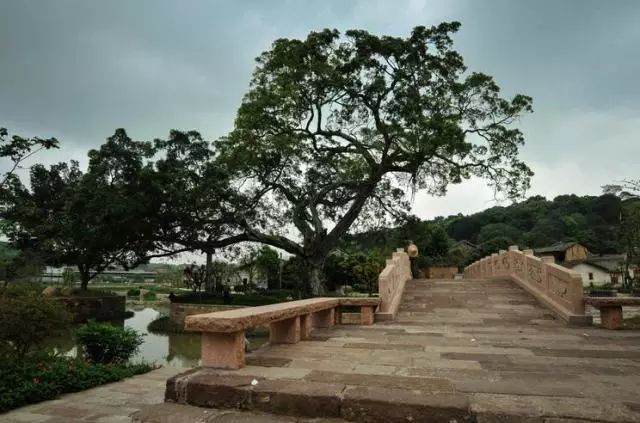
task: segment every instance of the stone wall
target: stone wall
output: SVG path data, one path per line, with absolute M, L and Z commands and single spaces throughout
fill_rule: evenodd
M 398 249 L 393 254 L 391 258 L 387 259 L 385 267 L 379 276 L 379 295 L 382 301 L 376 316 L 376 320 L 393 320 L 397 313 L 406 281 L 412 277 L 409 257 L 403 249 Z
M 560 318 L 569 324 L 591 324 L 591 316 L 586 315 L 583 294 L 582 278 L 578 273 L 554 263 L 553 257 L 535 257 L 532 250 L 520 251 L 517 246 L 511 246 L 508 251 L 503 250 L 475 262 L 465 268 L 464 274 L 465 278 L 496 279 L 510 279 L 532 294 L 542 303 L 550 309 Z
M 125 310 L 126 296 L 112 295 L 111 296 L 89 297 L 55 297 L 56 300 L 63 302 L 69 311 L 74 317 L 74 322 L 85 322 L 91 319 L 100 321 L 124 319 Z
M 208 313 L 241 308 L 245 308 L 248 306 L 230 305 L 197 304 L 187 303 L 171 303 L 169 316 L 171 321 L 182 326 L 184 326 L 185 317 L 191 315 Z

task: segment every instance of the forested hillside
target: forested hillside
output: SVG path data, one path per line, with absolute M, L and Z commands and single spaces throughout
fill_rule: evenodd
M 397 228 L 380 230 L 352 236 L 345 242 L 365 249 L 378 248 L 386 245 L 401 246 L 409 239 L 416 242 L 427 262 L 453 262 L 463 266 L 481 256 L 515 244 L 523 248 L 535 248 L 563 241 L 578 241 L 595 253 L 615 253 L 623 250 L 619 244 L 620 200 L 613 194 L 598 196 L 561 195 L 550 201 L 540 196 L 535 196 L 521 202 L 505 207 L 493 207 L 478 213 L 466 216 L 458 215 L 426 221 L 415 219 Z M 475 245 L 477 249 L 465 242 L 459 241 L 467 241 Z

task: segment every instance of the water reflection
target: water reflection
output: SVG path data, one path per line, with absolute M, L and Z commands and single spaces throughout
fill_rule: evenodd
M 139 359 L 149 362 L 154 362 L 162 364 L 166 364 L 177 367 L 191 367 L 199 365 L 200 351 L 200 336 L 196 333 L 161 335 L 150 333 L 147 329 L 148 324 L 162 315 L 167 313 L 169 309 L 154 308 L 148 307 L 141 310 L 133 310 L 135 315 L 124 322 L 125 326 L 132 328 L 140 333 L 144 334 L 144 342 L 134 360 Z

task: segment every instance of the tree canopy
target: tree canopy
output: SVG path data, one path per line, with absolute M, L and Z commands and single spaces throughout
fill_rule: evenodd
M 516 94 L 510 101 L 501 97 L 497 85 L 489 75 L 467 71 L 462 58 L 452 47 L 452 35 L 461 26 L 454 21 L 429 28 L 416 26 L 408 37 L 377 36 L 361 30 L 349 30 L 343 36 L 336 30 L 312 31 L 305 40 L 279 39 L 259 57 L 250 88 L 239 109 L 233 131 L 219 142 L 220 157 L 234 177 L 246 181 L 240 188 L 242 193 L 253 202 L 257 214 L 266 225 L 256 226 L 250 221 L 240 221 L 241 230 L 252 240 L 273 245 L 303 258 L 310 271 L 309 282 L 314 293 L 323 293 L 322 267 L 327 255 L 353 225 L 365 227 L 372 223 L 405 216 L 408 209 L 407 190 L 424 189 L 433 194 L 443 195 L 450 183 L 458 183 L 473 176 L 486 178 L 496 191 L 515 198 L 527 188 L 532 171 L 518 158 L 518 150 L 524 141 L 522 133 L 512 126 L 522 114 L 531 111 L 531 98 Z

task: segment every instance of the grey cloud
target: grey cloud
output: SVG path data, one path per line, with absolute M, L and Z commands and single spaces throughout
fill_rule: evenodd
M 494 76 L 507 95 L 520 92 L 533 96 L 536 113 L 521 120 L 528 140 L 522 156 L 542 171 L 533 184 L 533 192 L 555 194 L 554 178 L 581 178 L 577 173 L 595 169 L 586 192 L 597 193 L 600 185 L 616 178 L 637 176 L 638 152 L 636 131 L 640 106 L 640 54 L 640 3 L 634 0 L 607 2 L 590 0 L 536 1 L 493 0 L 489 1 L 339 1 L 194 1 L 174 2 L 149 0 L 88 2 L 80 0 L 32 1 L 0 0 L 0 124 L 25 135 L 58 136 L 65 146 L 60 154 L 38 156 L 43 161 L 84 157 L 86 150 L 97 146 L 118 127 L 125 127 L 135 139 L 164 137 L 170 128 L 200 129 L 211 140 L 231 129 L 235 112 L 248 85 L 255 57 L 277 37 L 302 37 L 310 31 L 332 26 L 339 29 L 362 28 L 381 34 L 406 35 L 414 25 L 432 25 L 444 20 L 459 20 L 464 23 L 455 43 L 471 70 L 482 70 Z M 483 208 L 491 195 L 481 190 L 453 187 L 454 192 L 466 193 L 436 200 L 418 198 L 415 211 L 424 216 Z M 562 162 L 572 175 L 562 175 Z

